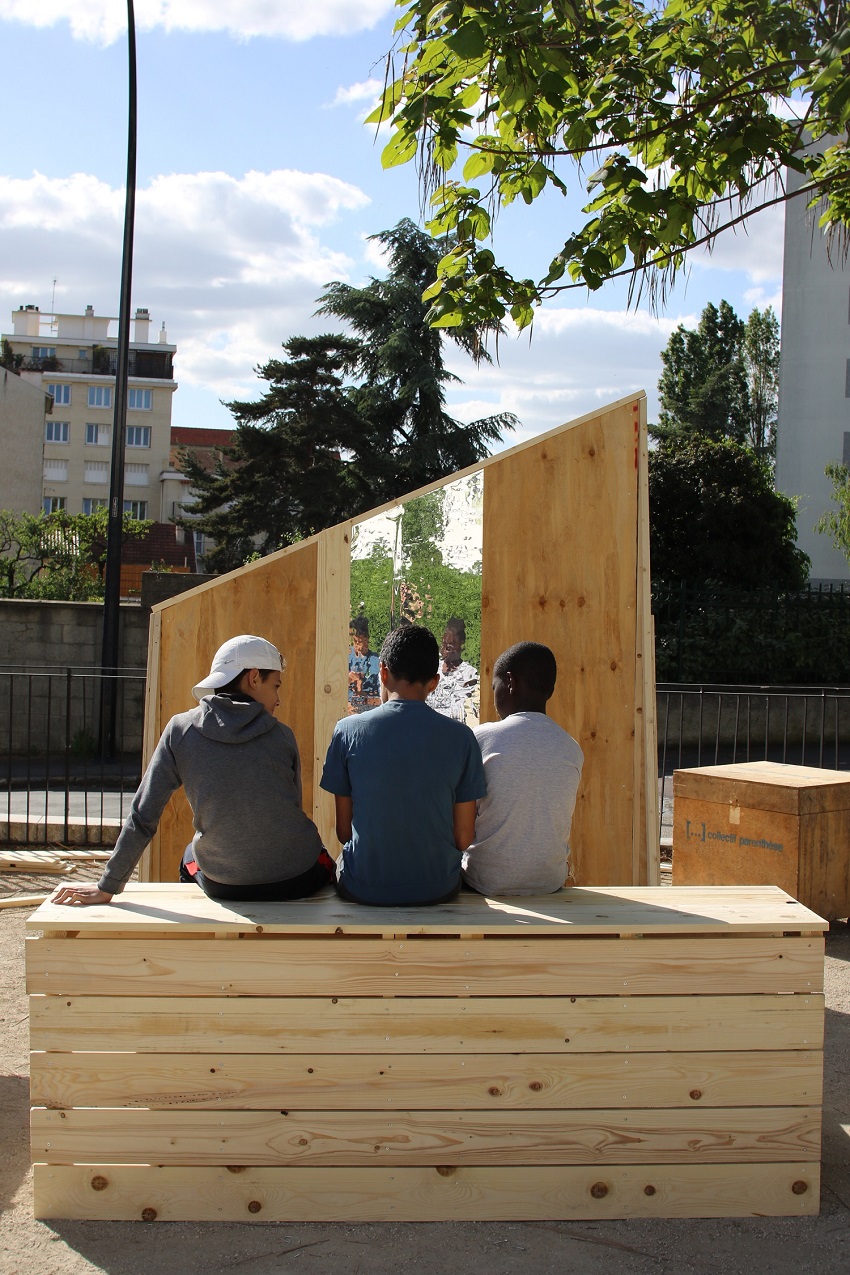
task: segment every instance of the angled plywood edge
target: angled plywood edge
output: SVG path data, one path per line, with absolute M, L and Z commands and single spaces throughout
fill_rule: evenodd
M 315 818 L 328 848 L 336 850 L 331 799 L 318 788 L 322 761 L 335 721 L 346 712 L 351 533 L 353 525 L 473 473 L 483 473 L 481 683 L 487 688 L 498 653 L 518 640 L 539 640 L 554 649 L 560 674 L 549 714 L 578 739 L 586 758 L 573 827 L 573 876 L 578 885 L 656 884 L 658 868 L 655 767 L 654 666 L 649 588 L 646 397 L 639 392 L 430 485 L 156 606 L 152 617 L 145 733 L 145 763 L 169 717 L 193 706 L 190 689 L 220 643 L 238 632 L 254 632 L 276 643 L 287 658 L 279 714 L 294 730 L 301 750 L 305 809 Z M 191 814 L 181 791 L 171 802 L 141 869 L 143 881 L 173 881 L 192 831 Z M 493 719 L 487 692 L 482 694 L 481 720 Z

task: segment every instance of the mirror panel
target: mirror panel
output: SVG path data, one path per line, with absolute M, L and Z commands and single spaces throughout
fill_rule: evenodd
M 430 627 L 441 647 L 440 682 L 428 702 L 438 711 L 476 726 L 480 712 L 479 674 L 481 643 L 481 566 L 483 550 L 483 475 L 480 471 L 385 510 L 353 527 L 351 546 L 351 592 L 348 712 L 365 712 L 381 703 L 377 653 L 388 632 L 402 622 Z

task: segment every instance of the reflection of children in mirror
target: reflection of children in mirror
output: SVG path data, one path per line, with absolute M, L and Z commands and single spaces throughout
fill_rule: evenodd
M 380 702 L 379 660 L 377 654 L 369 649 L 369 628 L 367 616 L 358 615 L 351 621 L 350 630 L 351 648 L 349 654 L 348 695 L 348 714 L 356 714 L 378 706 Z
M 438 712 L 455 720 L 463 721 L 470 717 L 477 722 L 479 677 L 477 670 L 461 657 L 466 638 L 465 623 L 460 617 L 452 617 L 447 621 L 440 650 L 439 683 L 435 690 L 428 696 L 427 703 Z

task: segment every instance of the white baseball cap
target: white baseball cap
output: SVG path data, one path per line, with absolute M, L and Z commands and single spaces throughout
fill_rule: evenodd
M 192 688 L 192 694 L 198 700 L 229 683 L 246 670 L 253 668 L 284 671 L 285 662 L 277 648 L 264 638 L 252 635 L 240 635 L 227 640 L 215 653 L 209 675 Z

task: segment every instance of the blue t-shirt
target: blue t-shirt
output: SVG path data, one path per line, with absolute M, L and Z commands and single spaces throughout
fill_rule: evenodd
M 343 849 L 341 875 L 349 892 L 364 902 L 382 905 L 428 904 L 449 895 L 460 880 L 461 856 L 454 843 L 453 810 L 455 803 L 477 800 L 487 794 L 480 748 L 470 728 L 439 714 L 423 702 L 396 699 L 368 713 L 344 719 L 336 725 L 325 762 L 320 787 L 336 795 L 353 798 L 352 838 Z

